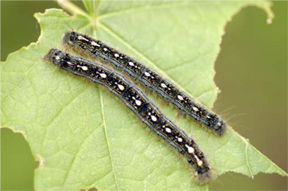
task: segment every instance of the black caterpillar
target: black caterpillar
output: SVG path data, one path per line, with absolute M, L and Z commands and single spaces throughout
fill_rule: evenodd
M 211 180 L 211 169 L 202 151 L 198 148 L 197 144 L 180 129 L 162 114 L 154 104 L 152 104 L 146 96 L 130 82 L 123 77 L 117 74 L 113 71 L 99 64 L 77 57 L 75 57 L 56 49 L 51 49 L 44 59 L 49 61 L 58 66 L 58 67 L 76 75 L 84 77 L 96 83 L 98 83 L 106 87 L 111 92 L 121 99 L 127 107 L 129 107 L 141 120 L 145 124 L 158 135 L 165 140 L 180 153 L 187 158 L 189 163 L 195 171 L 195 175 L 200 183 L 205 183 Z
M 162 77 L 155 71 L 148 67 L 144 65 L 127 55 L 122 53 L 117 50 L 98 40 L 96 40 L 88 36 L 77 33 L 73 31 L 74 32 L 66 32 L 63 38 L 64 45 L 67 45 L 76 51 L 79 50 L 88 56 L 94 58 L 99 61 L 111 64 L 117 68 L 123 71 L 131 76 L 133 80 L 139 81 L 145 85 L 159 94 L 167 100 L 172 103 L 186 114 L 218 135 L 221 135 L 225 132 L 226 126 L 225 122 L 216 115 L 200 104 L 195 102 L 191 97 L 182 91 L 177 88 L 173 83 Z

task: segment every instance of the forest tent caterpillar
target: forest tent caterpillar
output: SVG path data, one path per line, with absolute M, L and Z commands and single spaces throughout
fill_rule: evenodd
M 199 183 L 205 183 L 211 180 L 211 169 L 202 151 L 198 147 L 194 140 L 189 137 L 179 128 L 163 115 L 154 104 L 152 104 L 146 96 L 130 82 L 123 77 L 111 70 L 99 64 L 77 57 L 75 57 L 56 49 L 51 49 L 44 58 L 58 66 L 58 67 L 76 75 L 84 77 L 96 83 L 98 83 L 106 87 L 111 92 L 122 100 L 126 106 L 130 108 L 141 120 L 145 124 L 158 135 L 166 141 L 187 159 L 189 163 L 195 171 L 195 174 Z
M 63 38 L 63 44 L 71 47 L 74 51 L 78 51 L 82 52 L 86 55 L 95 59 L 102 62 L 111 64 L 117 68 L 130 75 L 134 80 L 139 81 L 162 96 L 164 98 L 174 104 L 178 108 L 186 114 L 218 135 L 222 135 L 225 131 L 226 127 L 226 123 L 215 114 L 200 104 L 195 102 L 193 98 L 177 88 L 173 83 L 162 77 L 155 71 L 132 58 L 125 54 L 111 47 L 104 43 L 99 40 L 96 40 L 86 35 L 83 35 L 73 31 L 73 32 L 67 31 Z

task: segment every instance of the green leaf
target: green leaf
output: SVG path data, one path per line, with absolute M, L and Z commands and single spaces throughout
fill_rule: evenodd
M 51 64 L 43 62 L 42 58 L 51 47 L 62 48 L 61 39 L 65 31 L 72 29 L 98 38 L 140 60 L 177 84 L 182 89 L 196 98 L 210 109 L 216 98 L 218 90 L 213 80 L 214 74 L 214 62 L 220 49 L 219 45 L 225 24 L 237 12 L 244 6 L 253 5 L 265 10 L 269 18 L 273 17 L 269 2 L 237 2 L 158 2 L 147 1 L 122 2 L 101 1 L 96 6 L 85 0 L 85 6 L 91 15 L 98 15 L 94 19 L 78 8 L 71 7 L 71 3 L 61 5 L 77 15 L 72 17 L 57 9 L 49 9 L 43 14 L 39 13 L 35 15 L 41 27 L 41 34 L 38 41 L 11 54 L 1 65 L 1 125 L 23 133 L 32 150 L 34 157 L 41 161 L 35 173 L 35 190 L 77 190 L 83 188 L 95 187 L 101 190 L 172 190 L 207 190 L 209 185 L 198 185 L 191 178 L 191 170 L 184 159 L 155 135 L 119 100 L 106 89 L 60 70 Z M 277 173 L 283 176 L 287 174 L 257 150 L 244 138 L 235 132 L 232 128 L 228 128 L 227 133 L 221 138 L 215 136 L 201 128 L 191 120 L 177 117 L 178 110 L 162 103 L 160 97 L 148 95 L 160 109 L 181 128 L 193 137 L 205 154 L 214 171 L 215 177 L 228 172 L 237 172 L 251 177 L 260 172 L 269 173 Z
M 92 15 L 96 16 L 97 12 L 98 4 L 99 6 L 100 1 L 99 1 L 83 0 L 83 3 L 88 13 L 90 13 Z

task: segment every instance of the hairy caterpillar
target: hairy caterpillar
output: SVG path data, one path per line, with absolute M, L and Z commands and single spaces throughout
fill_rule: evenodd
M 142 64 L 138 61 L 98 40 L 96 40 L 86 35 L 79 34 L 73 31 L 74 32 L 66 32 L 63 38 L 64 45 L 67 45 L 76 51 L 79 50 L 84 53 L 88 56 L 94 58 L 99 61 L 106 63 L 110 63 L 117 68 L 130 75 L 134 80 L 139 81 L 162 96 L 164 98 L 175 105 L 178 108 L 186 114 L 218 135 L 222 135 L 225 131 L 226 127 L 226 123 L 215 114 L 200 104 L 195 102 L 193 98 L 177 88 L 173 83 L 162 77 L 155 71 L 148 67 Z
M 76 75 L 84 77 L 96 83 L 98 83 L 106 87 L 111 92 L 122 100 L 126 106 L 130 108 L 141 120 L 145 124 L 158 135 L 166 141 L 187 159 L 189 163 L 195 171 L 196 178 L 201 183 L 205 183 L 211 180 L 211 169 L 202 151 L 198 147 L 194 140 L 190 138 L 180 129 L 162 114 L 155 105 L 153 105 L 145 95 L 130 82 L 123 77 L 111 70 L 99 64 L 77 57 L 75 57 L 56 49 L 51 49 L 44 58 L 58 66 L 58 67 Z

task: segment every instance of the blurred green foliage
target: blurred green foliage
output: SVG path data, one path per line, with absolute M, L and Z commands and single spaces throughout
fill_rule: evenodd
M 219 114 L 224 113 L 223 117 L 227 119 L 230 125 L 244 137 L 249 139 L 252 144 L 275 163 L 287 171 L 287 92 L 287 6 L 287 2 L 278 2 L 274 1 L 272 9 L 275 15 L 271 25 L 266 23 L 266 15 L 257 8 L 245 8 L 238 14 L 234 17 L 232 22 L 227 24 L 226 33 L 221 44 L 222 50 L 216 62 L 216 74 L 215 81 L 221 92 L 215 104 L 215 109 Z M 252 180 L 240 175 L 228 174 L 219 178 L 211 187 L 212 189 L 243 190 L 287 190 L 287 178 L 283 178 L 275 175 L 268 175 L 262 174 L 258 175 Z
M 222 50 L 216 62 L 216 83 L 222 92 L 215 104 L 215 110 L 230 122 L 236 131 L 250 140 L 254 146 L 278 165 L 287 171 L 287 2 L 273 2 L 273 9 L 275 18 L 270 26 L 266 22 L 266 16 L 264 12 L 256 8 L 245 8 L 233 18 L 232 22 L 228 23 L 225 35 L 221 44 Z M 58 7 L 56 3 L 49 1 L 45 2 L 35 1 L 3 1 L 1 8 L 1 57 L 1 61 L 6 60 L 8 54 L 37 40 L 39 33 L 39 28 L 33 16 L 34 12 L 44 12 L 45 8 Z M 1 129 L 1 190 L 33 190 L 33 172 L 38 164 L 33 159 L 28 145 L 22 135 L 13 133 L 7 129 Z M 236 174 L 227 174 L 217 179 L 211 186 L 211 190 L 287 190 L 286 178 L 275 175 L 257 175 L 253 181 L 246 177 Z

